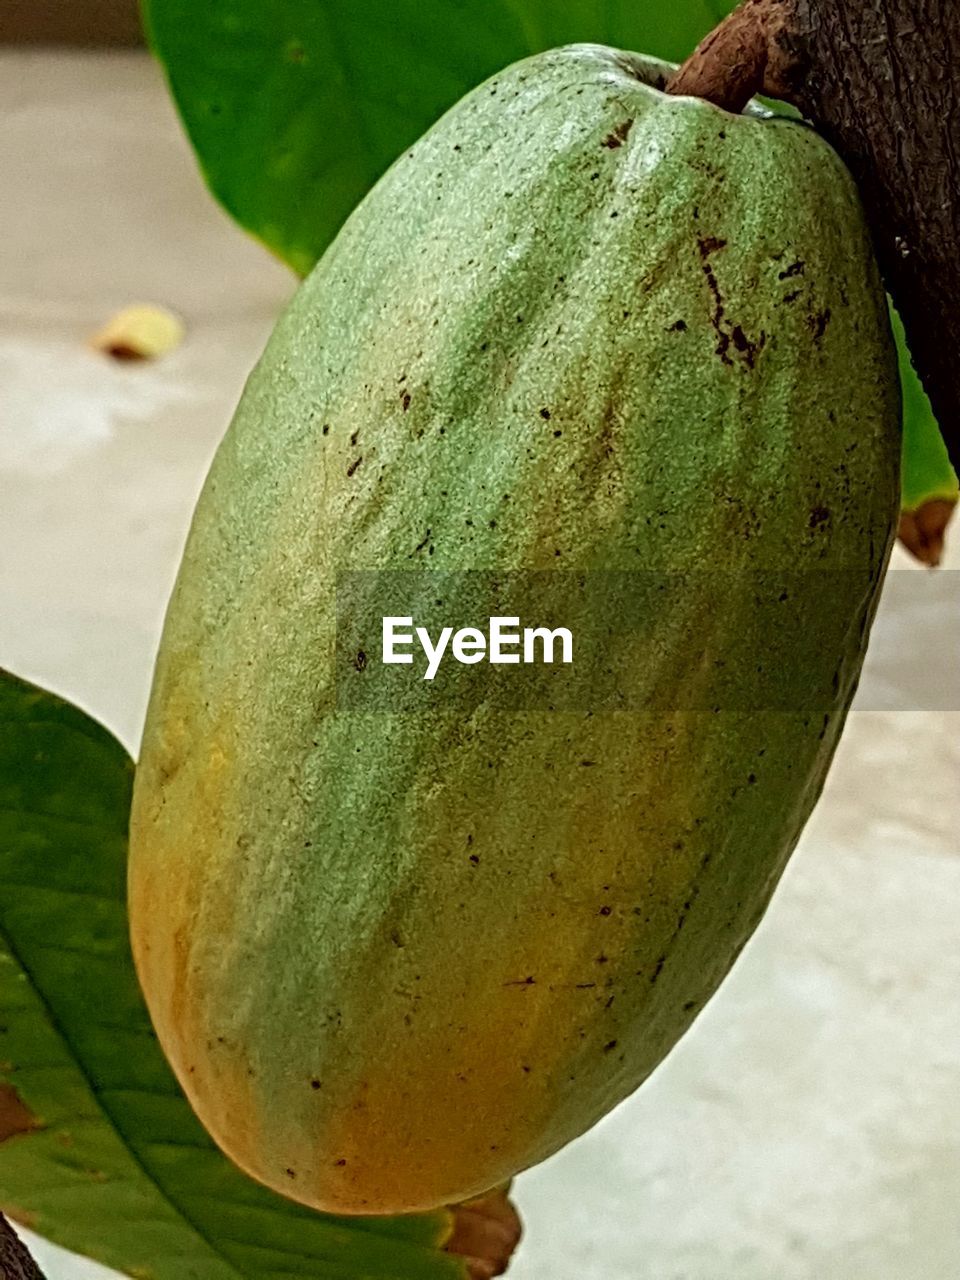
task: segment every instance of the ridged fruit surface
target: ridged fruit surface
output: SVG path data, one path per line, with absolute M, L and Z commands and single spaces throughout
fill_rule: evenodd
M 278 323 L 215 459 L 197 509 L 163 635 L 135 789 L 129 900 L 136 962 L 158 1034 L 196 1111 L 222 1147 L 253 1176 L 300 1201 L 334 1212 L 410 1212 L 475 1195 L 557 1150 L 631 1093 L 684 1033 L 752 933 L 820 790 L 858 675 L 898 509 L 899 387 L 886 307 L 854 186 L 834 152 L 805 125 L 661 94 L 655 62 L 601 47 L 576 45 L 525 60 L 471 93 L 390 169 L 355 212 Z M 657 585 L 656 607 L 636 606 L 633 630 L 609 629 L 614 696 L 590 706 L 591 672 L 566 707 L 427 697 L 413 709 L 341 700 L 377 678 L 379 636 L 348 662 L 336 644 L 337 575 L 358 570 L 443 571 L 447 622 L 470 624 L 472 570 L 560 574 Z M 788 625 L 795 639 L 762 671 L 771 643 Z

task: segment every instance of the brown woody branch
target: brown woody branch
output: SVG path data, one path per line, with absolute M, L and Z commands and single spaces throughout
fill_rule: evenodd
M 858 183 L 885 282 L 902 317 L 917 371 L 929 396 L 955 468 L 960 471 L 960 213 L 960 7 L 955 0 L 748 0 L 711 34 L 671 80 L 667 91 L 704 97 L 736 111 L 757 91 L 793 103 L 838 151 Z
M 0 1280 L 44 1280 L 43 1275 L 30 1255 L 5 1218 L 0 1213 Z

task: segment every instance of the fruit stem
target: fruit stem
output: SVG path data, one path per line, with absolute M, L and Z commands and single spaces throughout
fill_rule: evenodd
M 777 49 L 773 37 L 782 20 L 781 0 L 746 0 L 705 37 L 690 56 L 669 80 L 665 88 L 667 93 L 702 98 L 730 112 L 739 114 L 757 92 L 774 90 L 776 77 L 772 75 Z
M 452 1216 L 450 1237 L 445 1244 L 445 1251 L 464 1259 L 469 1280 L 491 1280 L 505 1271 L 521 1237 L 522 1227 L 518 1213 L 508 1195 L 510 1183 L 468 1201 L 449 1207 Z

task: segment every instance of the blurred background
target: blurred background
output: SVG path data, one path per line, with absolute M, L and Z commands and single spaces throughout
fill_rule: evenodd
M 826 790 L 767 917 L 719 995 L 647 1085 L 588 1135 L 516 1182 L 515 1193 L 528 1232 L 510 1274 L 525 1280 L 953 1280 L 960 1274 L 960 849 L 960 678 L 957 667 L 960 532 L 955 528 L 943 570 L 922 571 L 897 547 L 863 684 Z M 124 0 L 0 2 L 0 665 L 78 702 L 136 751 L 162 615 L 197 491 L 251 366 L 295 282 L 290 272 L 238 229 L 207 195 L 157 68 L 140 47 L 135 5 Z M 88 341 L 116 311 L 137 302 L 172 308 L 186 326 L 182 344 L 153 362 L 116 361 Z M 28 1236 L 50 1280 L 91 1280 L 107 1271 Z
M 70 0 L 5 0 L 0 9 L 0 39 L 7 43 L 31 43 L 77 45 L 89 47 L 138 45 L 143 42 L 137 0 L 88 0 L 84 3 L 75 3 Z

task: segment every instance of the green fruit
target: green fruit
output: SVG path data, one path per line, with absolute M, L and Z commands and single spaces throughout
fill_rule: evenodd
M 136 784 L 129 877 L 135 961 L 161 1041 L 202 1121 L 240 1166 L 281 1192 L 328 1211 L 377 1213 L 419 1210 L 474 1195 L 554 1152 L 634 1091 L 689 1026 L 755 927 L 819 792 L 856 682 L 898 511 L 899 387 L 886 307 L 853 183 L 832 150 L 805 125 L 659 93 L 657 63 L 597 46 L 558 49 L 516 65 L 470 94 L 394 165 L 354 213 L 277 326 L 217 455 L 196 513 L 164 632 Z M 617 630 L 618 594 L 595 626 L 608 649 L 567 709 L 435 696 L 414 668 L 380 668 L 372 635 L 364 659 L 340 643 L 334 601 L 339 575 L 356 570 L 401 570 L 426 609 L 432 571 L 443 572 L 445 621 L 468 626 L 486 598 L 470 569 L 638 585 L 633 631 Z M 390 703 L 399 681 L 419 691 L 412 710 Z

